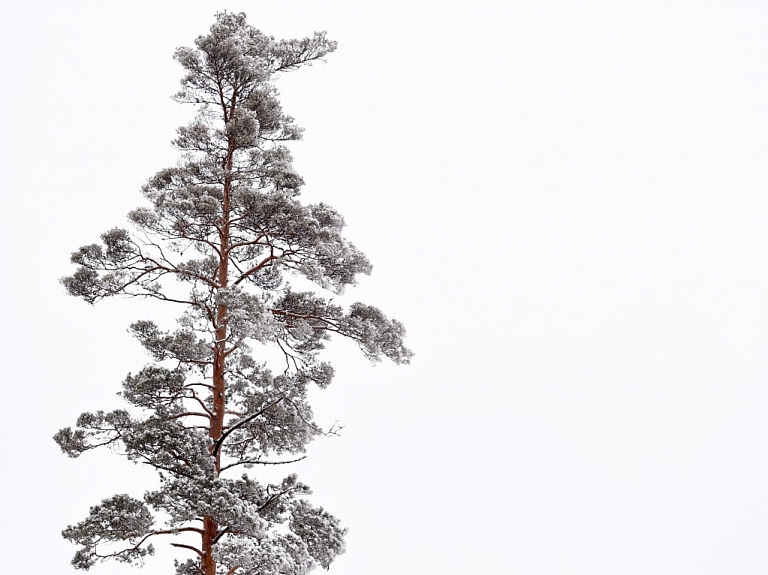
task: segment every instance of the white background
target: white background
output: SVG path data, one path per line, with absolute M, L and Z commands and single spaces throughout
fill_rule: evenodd
M 406 324 L 416 356 L 411 366 L 370 365 L 348 344 L 333 346 L 339 378 L 315 399 L 320 422 L 346 424 L 341 437 L 316 441 L 298 470 L 322 504 L 349 526 L 348 552 L 331 567 L 331 575 L 511 574 L 562 575 L 762 574 L 768 571 L 768 364 L 768 218 L 768 4 L 744 1 L 321 1 L 24 1 L 0 6 L 1 203 L 2 415 L 0 552 L 5 573 L 70 573 L 74 547 L 59 537 L 60 529 L 85 517 L 88 506 L 119 491 L 139 495 L 151 484 L 150 473 L 105 452 L 68 460 L 50 438 L 82 411 L 116 408 L 121 380 L 149 360 L 124 329 L 134 320 L 154 317 L 154 306 L 115 299 L 92 307 L 65 295 L 57 279 L 72 272 L 68 253 L 124 221 L 125 212 L 141 203 L 139 186 L 156 171 L 176 162 L 169 142 L 192 111 L 169 100 L 182 74 L 171 53 L 208 30 L 216 10 L 246 11 L 252 24 L 277 37 L 302 37 L 324 28 L 340 45 L 327 61 L 279 80 L 285 108 L 306 128 L 305 140 L 292 146 L 308 202 L 326 201 L 346 215 L 348 236 L 372 258 L 375 272 L 348 296 L 377 305 Z M 160 553 L 142 572 L 170 574 L 172 553 Z M 133 572 L 111 563 L 92 570 L 104 575 Z

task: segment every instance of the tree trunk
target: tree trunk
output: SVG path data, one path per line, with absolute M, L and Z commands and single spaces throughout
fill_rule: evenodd
M 209 517 L 205 517 L 204 522 L 202 552 L 203 554 L 201 560 L 201 570 L 204 575 L 216 575 L 216 563 L 213 557 L 213 541 L 216 535 L 218 528 L 217 524 Z
M 212 375 L 213 391 L 213 415 L 210 421 L 209 434 L 212 441 L 212 451 L 224 432 L 224 422 L 226 406 L 226 388 L 225 383 L 227 324 L 227 306 L 218 304 L 216 311 L 213 352 L 213 371 Z M 220 289 L 228 286 L 228 273 L 230 218 L 231 175 L 226 175 L 224 184 L 220 236 L 220 250 L 217 282 Z M 213 543 L 218 534 L 218 525 L 211 517 L 205 516 L 202 547 L 201 569 L 204 575 L 216 575 L 216 563 L 213 557 Z M 231 142 L 223 167 L 230 172 L 232 167 L 233 146 Z M 215 449 L 215 453 L 212 453 L 215 458 L 214 464 L 217 475 L 221 473 L 221 449 Z

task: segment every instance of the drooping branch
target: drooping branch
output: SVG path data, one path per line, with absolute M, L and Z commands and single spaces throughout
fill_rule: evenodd
M 198 556 L 203 557 L 203 552 L 193 546 L 177 543 L 170 543 L 170 545 L 174 547 L 187 549 L 192 551 L 196 553 Z

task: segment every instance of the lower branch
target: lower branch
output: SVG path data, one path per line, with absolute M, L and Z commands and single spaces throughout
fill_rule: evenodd
M 298 462 L 304 460 L 308 456 L 303 456 L 298 458 L 290 460 L 282 461 L 267 461 L 256 459 L 252 459 L 244 460 L 230 464 L 221 468 L 222 472 L 228 469 L 235 467 L 239 465 L 281 465 L 293 463 Z
M 203 557 L 203 552 L 194 547 L 189 545 L 177 543 L 172 543 L 169 545 L 179 548 L 183 548 L 188 549 L 194 552 L 200 556 L 201 557 Z

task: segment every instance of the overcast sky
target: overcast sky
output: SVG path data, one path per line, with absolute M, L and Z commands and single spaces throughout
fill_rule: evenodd
M 768 193 L 768 4 L 759 1 L 421 0 L 358 1 L 25 1 L 0 4 L 1 289 L 3 378 L 0 551 L 6 573 L 70 574 L 74 547 L 60 537 L 60 529 L 85 517 L 88 507 L 117 492 L 143 493 L 151 474 L 107 452 L 69 461 L 50 438 L 84 411 L 116 408 L 122 378 L 150 360 L 125 331 L 130 322 L 165 313 L 138 301 L 108 301 L 93 307 L 65 295 L 57 279 L 70 272 L 69 253 L 125 219 L 125 212 L 140 204 L 139 187 L 153 173 L 176 162 L 170 140 L 192 111 L 169 100 L 182 74 L 171 53 L 207 31 L 217 10 L 246 11 L 252 24 L 275 37 L 302 37 L 323 29 L 340 45 L 325 63 L 283 77 L 279 83 L 285 108 L 306 129 L 304 141 L 292 145 L 307 202 L 328 202 L 348 221 L 347 236 L 373 259 L 374 272 L 344 299 L 375 304 L 406 324 L 415 358 L 411 366 L 371 365 L 347 344 L 332 347 L 338 378 L 331 388 L 315 396 L 319 421 L 346 425 L 340 437 L 317 440 L 296 470 L 315 490 L 316 500 L 349 527 L 348 551 L 331 566 L 330 575 L 518 574 L 527 575 L 655 575 L 762 574 L 768 572 Z M 172 554 L 163 552 L 143 569 L 147 575 L 172 573 Z M 93 568 L 96 575 L 133 573 L 130 568 L 110 564 Z

